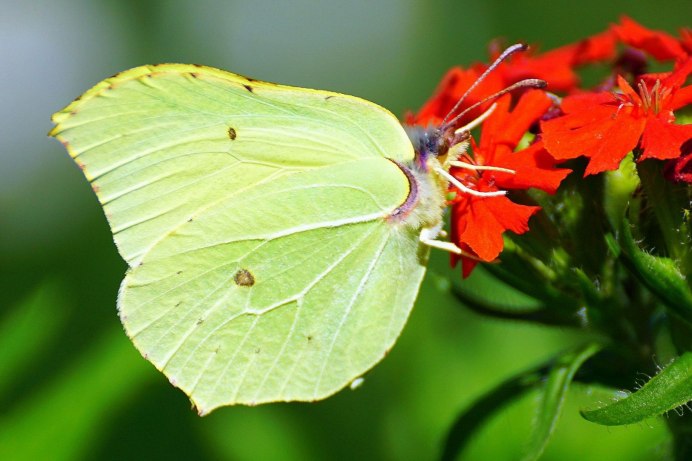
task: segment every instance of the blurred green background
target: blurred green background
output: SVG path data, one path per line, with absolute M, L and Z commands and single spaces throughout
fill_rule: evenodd
M 497 37 L 538 44 L 546 50 L 600 31 L 624 12 L 645 25 L 675 33 L 692 18 L 690 0 L 648 2 L 587 0 L 563 3 L 545 0 L 529 2 L 431 0 L 327 1 L 118 0 L 2 1 L 0 20 L 0 110 L 0 429 L 0 459 L 127 459 L 276 460 L 351 459 L 416 460 L 435 458 L 456 415 L 482 393 L 508 377 L 581 340 L 576 332 L 483 319 L 469 312 L 449 294 L 449 283 L 459 283 L 459 271 L 450 271 L 446 255 L 436 253 L 415 310 L 397 346 L 356 391 L 345 390 L 327 401 L 313 404 L 278 404 L 253 408 L 223 408 L 204 418 L 198 417 L 183 394 L 140 357 L 123 332 L 114 308 L 118 286 L 126 267 L 115 250 L 107 224 L 89 185 L 60 144 L 47 137 L 51 115 L 98 81 L 121 70 L 146 63 L 175 62 L 208 64 L 264 80 L 344 92 L 370 99 L 399 114 L 422 105 L 449 66 L 485 59 L 487 41 Z M 577 409 L 613 398 L 613 391 L 572 390 L 545 460 L 646 460 L 664 458 L 668 443 L 663 425 L 658 421 L 622 428 L 606 428 L 584 422 Z M 529 395 L 487 424 L 461 459 L 511 460 L 519 457 L 528 440 L 534 396 Z M 488 281 L 480 270 L 469 282 L 489 296 L 516 296 Z

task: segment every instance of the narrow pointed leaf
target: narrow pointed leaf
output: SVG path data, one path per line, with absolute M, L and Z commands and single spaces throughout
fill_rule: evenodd
M 484 268 L 477 268 L 472 277 L 462 284 L 447 284 L 448 288 L 453 296 L 459 300 L 464 306 L 481 315 L 508 320 L 525 321 L 548 325 L 571 326 L 579 326 L 579 320 L 573 313 L 562 309 L 555 308 L 556 305 L 563 306 L 565 305 L 554 299 L 549 300 L 537 298 L 509 283 L 502 284 L 503 280 L 498 282 L 496 274 Z M 494 296 L 490 297 L 479 295 L 493 289 Z M 444 281 L 448 278 L 440 276 Z
M 683 274 L 681 274 L 675 262 L 668 258 L 654 256 L 639 248 L 632 235 L 629 223 L 625 220 L 621 228 L 621 240 L 624 261 L 632 272 L 653 292 L 663 301 L 670 310 L 688 322 L 692 324 L 692 292 Z
M 556 359 L 547 376 L 546 382 L 543 388 L 536 417 L 535 424 L 528 451 L 522 460 L 527 461 L 536 460 L 540 457 L 553 433 L 570 385 L 576 372 L 585 361 L 601 349 L 600 344 L 590 343 L 563 354 Z
M 498 411 L 513 401 L 521 397 L 527 391 L 539 385 L 548 369 L 545 365 L 523 372 L 505 381 L 474 401 L 471 406 L 460 413 L 448 432 L 440 459 L 442 461 L 451 461 L 457 459 L 458 455 L 463 451 L 481 426 Z
M 608 426 L 630 424 L 639 422 L 651 417 L 659 415 L 685 404 L 692 399 L 692 352 L 687 352 L 678 358 L 644 385 L 641 389 L 627 397 L 603 407 L 594 410 L 582 411 L 582 416 L 589 421 Z

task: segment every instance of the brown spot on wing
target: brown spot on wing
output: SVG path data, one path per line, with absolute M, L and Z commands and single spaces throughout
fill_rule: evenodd
M 250 287 L 255 284 L 255 279 L 252 273 L 246 269 L 240 269 L 234 274 L 233 279 L 235 283 L 239 286 Z
M 237 135 L 237 134 L 236 130 L 232 127 L 229 127 L 227 133 L 228 131 L 228 136 L 231 140 L 235 140 Z

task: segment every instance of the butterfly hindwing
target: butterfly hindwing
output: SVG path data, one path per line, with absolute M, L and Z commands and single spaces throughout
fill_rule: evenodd
M 396 166 L 385 159 L 373 159 L 343 170 L 339 165 L 275 180 L 247 193 L 244 199 L 232 198 L 208 210 L 153 247 L 143 260 L 124 280 L 120 306 L 122 319 L 137 347 L 191 397 L 201 411 L 228 403 L 258 403 L 277 400 L 315 400 L 332 394 L 379 361 L 397 337 L 407 317 L 423 271 L 416 254 L 417 237 L 403 227 L 394 227 L 385 220 L 387 195 L 380 190 L 379 178 L 396 173 Z

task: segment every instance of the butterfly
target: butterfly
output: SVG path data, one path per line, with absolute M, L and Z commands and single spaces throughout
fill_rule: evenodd
M 353 96 L 268 83 L 202 65 L 164 64 L 137 67 L 102 81 L 53 116 L 55 127 L 49 134 L 61 141 L 93 187 L 108 219 L 117 248 L 129 267 L 118 294 L 118 313 L 126 331 L 140 353 L 188 395 L 201 415 L 223 405 L 323 399 L 348 385 L 380 361 L 393 346 L 410 313 L 424 275 L 430 246 L 457 252 L 453 243 L 438 240 L 442 227 L 451 151 L 465 148 L 463 137 L 438 127 L 407 133 L 394 115 L 378 105 Z

